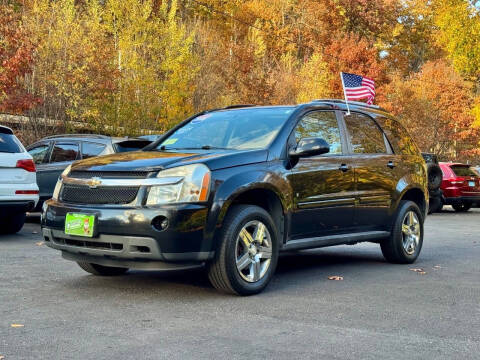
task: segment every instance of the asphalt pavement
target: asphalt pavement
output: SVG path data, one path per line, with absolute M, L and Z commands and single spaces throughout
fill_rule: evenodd
M 377 244 L 334 247 L 283 255 L 272 282 L 263 293 L 248 298 L 221 294 L 211 288 L 203 271 L 172 273 L 133 271 L 122 277 L 104 278 L 87 274 L 74 263 L 62 259 L 60 253 L 43 245 L 38 223 L 29 223 L 16 235 L 0 236 L 0 359 L 340 359 L 480 359 L 480 208 L 461 214 L 448 210 L 429 216 L 426 222 L 424 248 L 415 265 L 393 265 L 385 262 Z M 342 276 L 343 280 L 329 280 L 329 276 Z

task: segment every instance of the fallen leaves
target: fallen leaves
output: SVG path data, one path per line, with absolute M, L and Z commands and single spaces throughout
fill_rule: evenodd
M 329 276 L 328 279 L 331 280 L 338 281 L 342 281 L 343 279 L 343 277 L 341 276 Z
M 10 327 L 15 328 L 20 328 L 25 326 L 22 324 L 18 324 L 14 323 L 10 325 L 12 326 Z
M 40 246 L 44 245 L 44 242 L 42 241 L 38 242 L 36 242 L 35 245 Z
M 417 273 L 421 275 L 425 275 L 427 273 L 423 270 L 425 269 L 419 268 L 413 268 L 409 269 L 409 270 Z
M 437 270 L 442 268 L 441 267 L 440 265 L 436 265 L 432 267 L 434 268 L 433 269 Z

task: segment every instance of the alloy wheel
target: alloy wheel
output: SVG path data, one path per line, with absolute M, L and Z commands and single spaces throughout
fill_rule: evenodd
M 402 240 L 403 248 L 407 255 L 413 255 L 419 243 L 421 234 L 421 228 L 419 219 L 417 215 L 414 211 L 410 210 L 405 215 L 404 219 L 402 223 Z
M 258 220 L 254 220 L 245 224 L 240 231 L 237 237 L 236 244 L 236 264 L 237 270 L 242 279 L 251 283 L 261 280 L 267 272 L 270 266 L 272 254 L 272 242 L 270 233 L 265 224 Z

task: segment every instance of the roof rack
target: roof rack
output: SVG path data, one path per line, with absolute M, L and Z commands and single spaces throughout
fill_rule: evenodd
M 108 139 L 109 137 L 105 135 L 95 134 L 57 134 L 59 135 L 54 135 L 46 137 L 44 138 L 47 139 L 51 139 L 63 137 L 88 137 L 93 138 Z
M 384 109 L 377 105 L 371 105 L 363 102 L 355 101 L 348 101 L 348 104 L 365 107 L 377 109 L 384 110 Z M 311 101 L 312 102 L 329 102 L 346 104 L 345 100 L 339 99 L 316 99 Z
M 253 107 L 258 105 L 252 104 L 237 104 L 235 105 L 230 105 L 223 108 L 221 109 L 234 109 L 238 108 Z

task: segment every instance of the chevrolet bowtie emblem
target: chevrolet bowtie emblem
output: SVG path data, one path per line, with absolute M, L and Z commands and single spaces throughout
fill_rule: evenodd
M 98 187 L 98 186 L 102 184 L 102 183 L 101 179 L 97 177 L 92 177 L 88 182 L 88 184 L 89 188 L 93 189 Z

